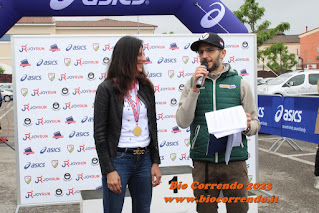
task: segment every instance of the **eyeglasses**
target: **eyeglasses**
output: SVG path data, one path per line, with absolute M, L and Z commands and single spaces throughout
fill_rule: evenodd
M 212 53 L 216 50 L 220 50 L 220 48 L 216 47 L 210 47 L 212 48 L 207 48 L 203 50 L 199 50 L 197 51 L 200 56 L 202 56 L 204 53 L 205 52 L 208 54 Z

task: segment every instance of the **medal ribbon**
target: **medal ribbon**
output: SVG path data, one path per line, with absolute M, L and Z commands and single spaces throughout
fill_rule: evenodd
M 138 123 L 140 112 L 140 107 L 139 100 L 137 94 L 137 88 L 136 85 L 134 89 L 136 100 L 136 104 L 134 104 L 133 100 L 132 100 L 130 95 L 129 94 L 127 95 L 126 96 L 129 102 L 133 112 L 134 118 L 136 122 L 137 126 L 138 124 Z

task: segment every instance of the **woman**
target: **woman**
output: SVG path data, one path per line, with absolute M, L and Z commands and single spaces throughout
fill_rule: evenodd
M 102 174 L 103 200 L 104 212 L 111 213 L 118 213 L 122 211 L 127 184 L 132 198 L 132 212 L 141 213 L 146 213 L 150 212 L 150 206 L 152 195 L 152 186 L 155 187 L 160 183 L 161 175 L 159 167 L 160 162 L 157 137 L 157 129 L 155 105 L 154 87 L 145 73 L 143 66 L 146 60 L 144 54 L 142 41 L 134 37 L 129 36 L 125 36 L 118 41 L 114 48 L 106 80 L 99 85 L 95 98 L 94 113 L 94 137 Z

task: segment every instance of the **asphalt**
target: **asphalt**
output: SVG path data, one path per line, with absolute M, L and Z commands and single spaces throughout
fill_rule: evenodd
M 315 213 L 319 212 L 319 190 L 314 189 L 313 185 L 314 183 L 314 165 L 315 155 L 317 148 L 317 144 L 310 143 L 302 141 L 294 140 L 304 151 L 296 151 L 285 142 L 281 146 L 276 153 L 268 151 L 272 144 L 281 137 L 264 134 L 259 134 L 258 141 L 258 165 L 259 183 L 272 183 L 272 189 L 266 193 L 270 196 L 272 195 L 279 196 L 279 203 L 258 203 L 258 212 L 263 213 L 273 212 L 282 213 L 295 213 L 300 212 Z M 17 189 L 16 182 L 15 151 L 11 148 L 14 148 L 14 123 L 12 102 L 4 103 L 0 109 L 0 119 L 3 132 L 1 136 L 7 135 L 9 140 L 6 144 L 0 142 L 0 213 L 12 213 L 16 212 L 17 206 Z M 18 213 L 76 213 L 80 212 L 80 204 L 67 204 L 65 205 L 54 205 L 36 206 L 20 207 Z M 252 193 L 265 195 L 265 193 L 260 191 L 254 191 Z

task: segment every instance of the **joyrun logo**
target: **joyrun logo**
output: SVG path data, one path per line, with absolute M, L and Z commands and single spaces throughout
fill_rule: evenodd
M 144 3 L 149 4 L 149 1 L 147 0 L 82 0 L 82 3 L 87 6 L 98 6 L 117 5 L 119 1 L 122 5 L 140 5 Z M 50 3 L 50 5 L 51 9 L 56 10 L 62 10 L 70 6 L 74 1 L 75 0 L 51 0 Z
M 215 8 L 210 11 L 202 18 L 200 23 L 203 28 L 210 28 L 214 26 L 220 22 L 223 18 L 225 14 L 225 8 L 221 3 L 217 2 L 214 3 L 209 6 L 210 7 L 215 6 Z M 216 17 L 213 18 L 211 15 L 214 13 L 217 13 Z M 216 6 L 216 5 L 220 6 L 220 9 L 217 7 Z

